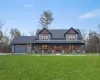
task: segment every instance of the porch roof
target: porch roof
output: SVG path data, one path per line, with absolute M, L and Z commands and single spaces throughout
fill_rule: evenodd
M 70 41 L 66 40 L 68 41 L 64 40 L 36 40 L 35 43 L 71 43 L 75 44 L 79 43 L 84 44 L 84 41 L 80 40 Z

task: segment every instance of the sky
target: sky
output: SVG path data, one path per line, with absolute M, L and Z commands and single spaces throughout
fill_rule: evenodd
M 49 27 L 51 29 L 69 29 L 71 27 L 78 29 L 85 29 L 87 33 L 90 30 L 98 30 L 98 26 L 100 23 L 100 0 L 0 0 L 0 20 L 3 20 L 4 24 L 4 28 L 3 29 L 4 31 L 8 31 L 8 33 L 11 28 L 18 28 L 21 32 L 22 33 L 26 34 L 24 35 L 29 35 L 30 32 L 34 32 L 38 29 L 40 28 L 39 19 L 42 12 L 46 10 L 50 10 L 53 14 L 54 21 L 53 21 Z

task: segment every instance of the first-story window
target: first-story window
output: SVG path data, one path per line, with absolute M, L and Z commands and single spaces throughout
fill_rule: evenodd
M 75 46 L 73 45 L 68 45 L 68 50 L 71 50 L 69 51 L 75 50 Z
M 47 50 L 48 49 L 48 45 L 42 45 L 42 50 Z

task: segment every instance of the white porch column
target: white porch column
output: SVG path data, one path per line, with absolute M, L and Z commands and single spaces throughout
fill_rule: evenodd
M 62 53 L 65 53 L 65 50 L 62 50 Z
M 83 45 L 81 45 L 81 51 L 83 54 Z

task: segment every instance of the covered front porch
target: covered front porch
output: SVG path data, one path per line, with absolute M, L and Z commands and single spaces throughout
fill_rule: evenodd
M 44 43 L 46 44 L 33 44 L 33 46 L 32 46 L 34 50 L 34 53 L 83 53 L 84 51 L 83 46 L 85 45 L 83 44 L 48 44 Z

